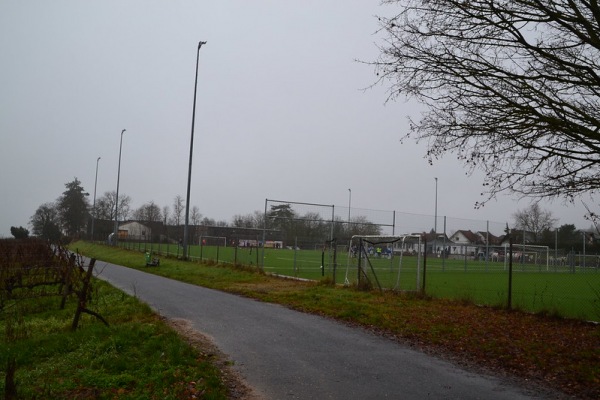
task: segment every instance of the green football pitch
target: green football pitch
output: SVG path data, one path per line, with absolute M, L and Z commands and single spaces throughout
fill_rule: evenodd
M 397 255 L 390 259 L 373 257 L 361 260 L 361 267 L 374 288 L 391 289 L 406 291 L 417 291 L 422 289 L 425 282 L 425 293 L 431 297 L 465 300 L 478 304 L 494 306 L 506 306 L 508 302 L 509 286 L 508 266 L 501 262 L 489 262 L 472 260 L 428 258 L 424 275 L 422 257 Z M 533 312 L 544 312 L 577 319 L 600 321 L 600 271 L 597 267 L 587 268 L 548 267 L 544 265 L 536 265 L 515 263 L 513 267 L 511 307 Z M 264 268 L 265 272 L 281 275 L 313 280 L 335 277 L 335 283 L 354 285 L 359 281 L 358 260 L 348 256 L 348 252 L 339 252 L 334 256 L 333 252 L 316 250 L 244 248 L 213 246 L 190 246 L 189 254 L 192 259 L 212 260 L 221 263 L 234 263 Z M 155 243 L 152 247 L 153 252 L 176 254 L 182 251 L 175 245 L 160 249 Z

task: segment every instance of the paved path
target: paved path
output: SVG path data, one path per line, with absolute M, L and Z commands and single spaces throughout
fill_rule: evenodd
M 234 366 L 254 389 L 267 399 L 345 399 L 503 399 L 510 400 L 540 398 L 548 398 L 541 394 L 515 386 L 507 381 L 466 371 L 450 363 L 436 359 L 387 339 L 316 316 L 293 311 L 280 306 L 257 301 L 160 277 L 143 272 L 98 261 L 95 268 L 100 277 L 128 293 L 135 295 L 165 317 L 191 320 L 195 329 L 212 338 L 217 346 L 235 362 Z

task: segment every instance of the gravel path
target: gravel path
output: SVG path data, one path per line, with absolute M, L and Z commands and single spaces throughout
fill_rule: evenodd
M 286 308 L 164 278 L 143 272 L 98 261 L 95 268 L 99 277 L 146 302 L 161 315 L 170 319 L 184 319 L 190 321 L 193 327 L 213 340 L 217 347 L 234 362 L 234 368 L 259 395 L 266 399 L 280 400 L 285 399 L 466 399 L 507 400 L 548 398 L 548 394 L 520 387 L 512 381 L 468 371 L 450 363 L 427 355 L 361 329 L 353 328 L 328 319 L 291 310 Z

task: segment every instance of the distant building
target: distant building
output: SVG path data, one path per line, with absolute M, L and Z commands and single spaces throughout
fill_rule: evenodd
M 457 230 L 450 238 L 456 245 L 453 249 L 452 254 L 464 254 L 473 256 L 477 254 L 480 247 L 484 246 L 485 242 L 481 235 L 476 234 L 469 230 Z
M 129 222 L 123 223 L 118 226 L 118 236 L 119 240 L 134 240 L 143 241 L 150 240 L 151 236 L 151 229 L 147 226 L 139 222 L 135 221 L 131 221 Z

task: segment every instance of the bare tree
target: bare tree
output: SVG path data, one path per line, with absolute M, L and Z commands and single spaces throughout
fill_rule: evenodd
M 263 228 L 264 224 L 264 212 L 257 210 L 250 214 L 242 215 L 235 215 L 232 219 L 232 226 L 236 227 L 253 228 Z
M 192 233 L 193 243 L 198 243 L 199 238 L 198 237 L 198 225 L 200 225 L 201 221 L 202 215 L 199 211 L 199 209 L 197 206 L 193 206 L 191 210 L 191 214 L 190 217 L 192 225 Z
M 216 222 L 214 219 L 206 217 L 202 218 L 202 225 L 207 226 L 216 226 Z
M 185 209 L 185 202 L 182 196 L 178 195 L 174 198 L 173 209 L 173 221 L 174 225 L 178 226 L 181 225 L 181 220 L 182 214 Z
M 107 191 L 96 201 L 96 218 L 100 219 L 113 220 L 115 208 L 116 192 L 114 191 Z M 123 221 L 128 219 L 131 212 L 131 198 L 126 195 L 119 195 L 119 208 L 118 212 L 119 216 L 119 220 Z
M 356 216 L 351 218 L 351 223 L 349 229 L 351 235 L 381 235 L 381 227 L 371 222 L 364 216 Z
M 202 215 L 199 211 L 199 209 L 197 206 L 193 206 L 192 208 L 190 217 L 191 221 L 194 226 L 200 225 L 202 217 Z
M 162 217 L 160 207 L 152 201 L 149 202 L 139 208 L 134 212 L 134 218 L 139 221 L 153 222 L 157 222 L 161 221 Z
M 251 228 L 256 228 L 255 222 L 256 223 L 254 214 L 247 214 L 245 215 L 235 215 L 232 219 L 232 227 Z
M 164 226 L 167 226 L 169 220 L 170 212 L 169 207 L 167 206 L 163 206 L 162 211 L 163 222 Z
M 581 194 L 597 192 L 600 185 L 600 8 L 596 1 L 589 2 L 565 0 L 550 1 L 430 0 L 384 0 L 385 5 L 398 5 L 398 13 L 391 17 L 380 17 L 381 32 L 385 35 L 378 60 L 374 62 L 379 81 L 389 84 L 389 100 L 405 95 L 420 100 L 428 109 L 419 121 L 412 121 L 409 136 L 428 142 L 427 158 L 432 162 L 448 152 L 457 154 L 470 170 L 479 169 L 485 171 L 483 203 L 504 190 L 528 196 L 573 198 Z
M 524 232 L 531 232 L 534 237 L 535 243 L 538 243 L 541 238 L 542 233 L 553 228 L 557 221 L 557 219 L 553 217 L 551 212 L 542 209 L 537 202 L 525 209 L 517 212 L 513 216 L 515 220 L 515 227 L 522 230 Z
M 258 211 L 254 211 L 254 223 L 256 228 L 264 228 L 265 218 L 264 212 L 260 211 L 256 210 Z
M 61 236 L 59 212 L 55 203 L 45 203 L 38 207 L 38 208 L 30 220 L 30 225 L 31 225 L 33 234 L 40 237 L 54 241 L 60 239 Z

